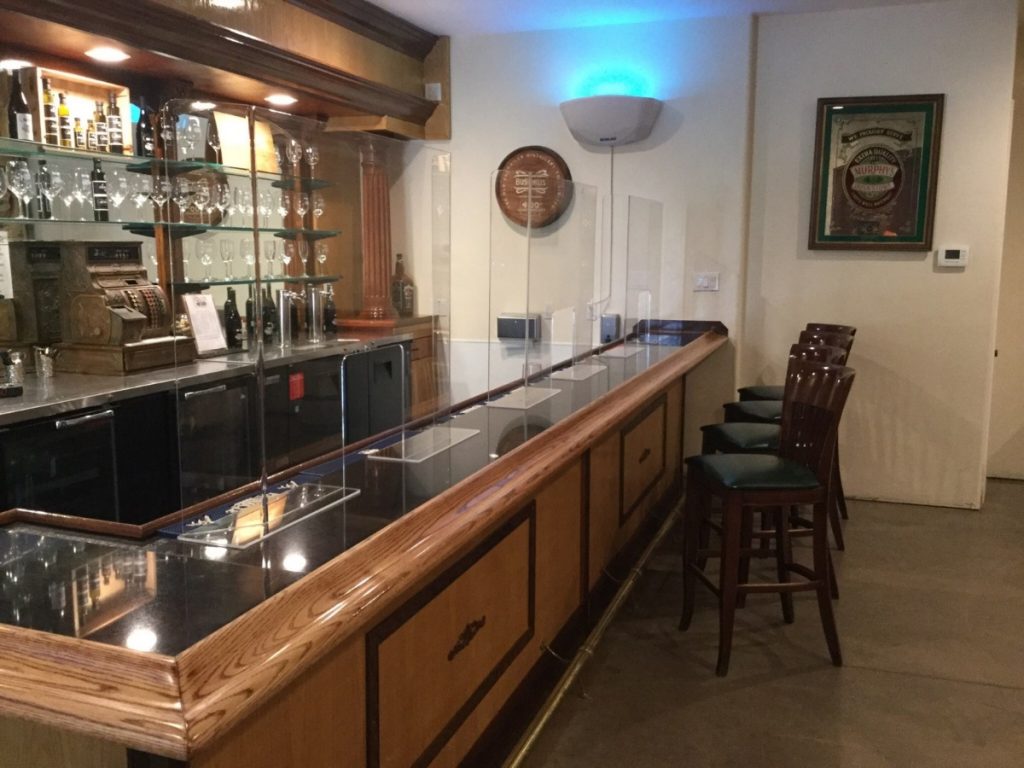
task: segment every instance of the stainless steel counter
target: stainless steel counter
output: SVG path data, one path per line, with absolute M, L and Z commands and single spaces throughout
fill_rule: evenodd
M 250 350 L 215 356 L 182 365 L 151 369 L 121 376 L 61 373 L 47 379 L 30 374 L 25 377 L 23 396 L 0 399 L 0 427 L 40 418 L 44 418 L 162 391 L 169 391 L 178 386 L 189 386 L 231 378 L 256 364 L 256 351 Z M 297 344 L 284 348 L 276 345 L 264 347 L 265 367 L 269 369 L 282 365 L 352 352 L 410 340 L 409 333 L 363 340 L 350 338 L 334 339 L 315 344 Z

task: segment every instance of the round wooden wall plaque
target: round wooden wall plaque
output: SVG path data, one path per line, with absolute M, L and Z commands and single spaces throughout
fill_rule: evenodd
M 498 204 L 505 216 L 517 224 L 534 228 L 544 227 L 554 222 L 563 215 L 571 202 L 573 190 L 570 173 L 565 161 L 553 150 L 540 146 L 526 146 L 515 150 L 506 156 L 499 166 L 495 191 Z

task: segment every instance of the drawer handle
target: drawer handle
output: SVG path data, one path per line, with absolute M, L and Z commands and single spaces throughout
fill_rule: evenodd
M 220 385 L 205 389 L 189 391 L 184 394 L 184 400 L 188 401 L 195 398 L 217 393 L 224 392 L 227 390 L 227 385 Z
M 486 616 L 483 616 L 479 619 L 471 621 L 465 626 L 454 645 L 447 655 L 448 661 L 451 661 L 464 650 L 468 647 L 477 634 L 484 626 L 486 622 Z
M 100 420 L 105 420 L 113 417 L 115 412 L 111 409 L 70 419 L 62 419 L 55 421 L 55 428 L 59 430 L 73 427 L 90 422 Z
M 639 458 L 638 463 L 643 463 L 651 454 L 650 448 L 645 448 L 641 454 Z

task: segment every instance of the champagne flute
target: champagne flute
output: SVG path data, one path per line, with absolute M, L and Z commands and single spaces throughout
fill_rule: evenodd
M 222 240 L 219 244 L 220 257 L 224 266 L 225 280 L 233 280 L 233 261 L 235 253 L 233 241 L 228 240 Z
M 276 242 L 272 239 L 267 239 L 262 243 L 263 257 L 267 264 L 267 276 L 268 278 L 272 277 L 273 263 L 276 257 Z
M 263 190 L 258 193 L 257 203 L 262 222 L 262 225 L 265 229 L 269 227 L 269 216 L 274 207 L 272 194 L 267 190 Z
M 253 272 L 253 268 L 255 264 L 255 253 L 253 241 L 247 238 L 243 238 L 241 241 L 241 249 L 244 261 L 248 268 L 247 272 L 250 279 L 254 277 Z
M 315 256 L 317 261 L 321 266 L 320 274 L 323 274 L 324 270 L 323 266 L 328 258 L 328 253 L 329 249 L 326 241 L 321 240 L 316 242 L 315 247 Z
M 315 168 L 319 161 L 320 157 L 318 148 L 315 145 L 311 144 L 305 147 L 304 152 L 306 162 L 310 169 L 310 178 L 315 178 Z
M 294 241 L 287 241 L 284 243 L 283 252 L 281 258 L 283 265 L 283 274 L 287 274 L 289 265 L 295 256 L 296 250 L 296 245 Z
M 192 191 L 191 186 L 188 180 L 182 177 L 179 177 L 174 180 L 172 194 L 171 198 L 177 207 L 179 219 L 179 224 L 184 224 L 186 211 L 190 206 L 190 200 Z
M 304 240 L 298 242 L 298 253 L 302 268 L 302 274 L 301 276 L 305 278 L 309 276 L 307 268 L 309 249 L 308 243 Z
M 316 192 L 312 198 L 312 210 L 314 217 L 314 221 L 316 221 L 323 215 L 325 206 L 325 201 L 323 196 L 320 192 Z
M 204 281 L 208 283 L 212 280 L 210 269 L 213 259 L 210 243 L 202 241 L 197 244 L 198 259 L 204 268 Z

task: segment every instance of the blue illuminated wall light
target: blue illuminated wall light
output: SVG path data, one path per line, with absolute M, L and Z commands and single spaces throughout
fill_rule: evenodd
M 569 86 L 568 95 L 569 99 L 608 95 L 620 95 L 644 97 L 655 97 L 653 78 L 637 70 L 623 67 L 611 67 L 604 66 L 597 68 L 592 68 L 580 73 Z

